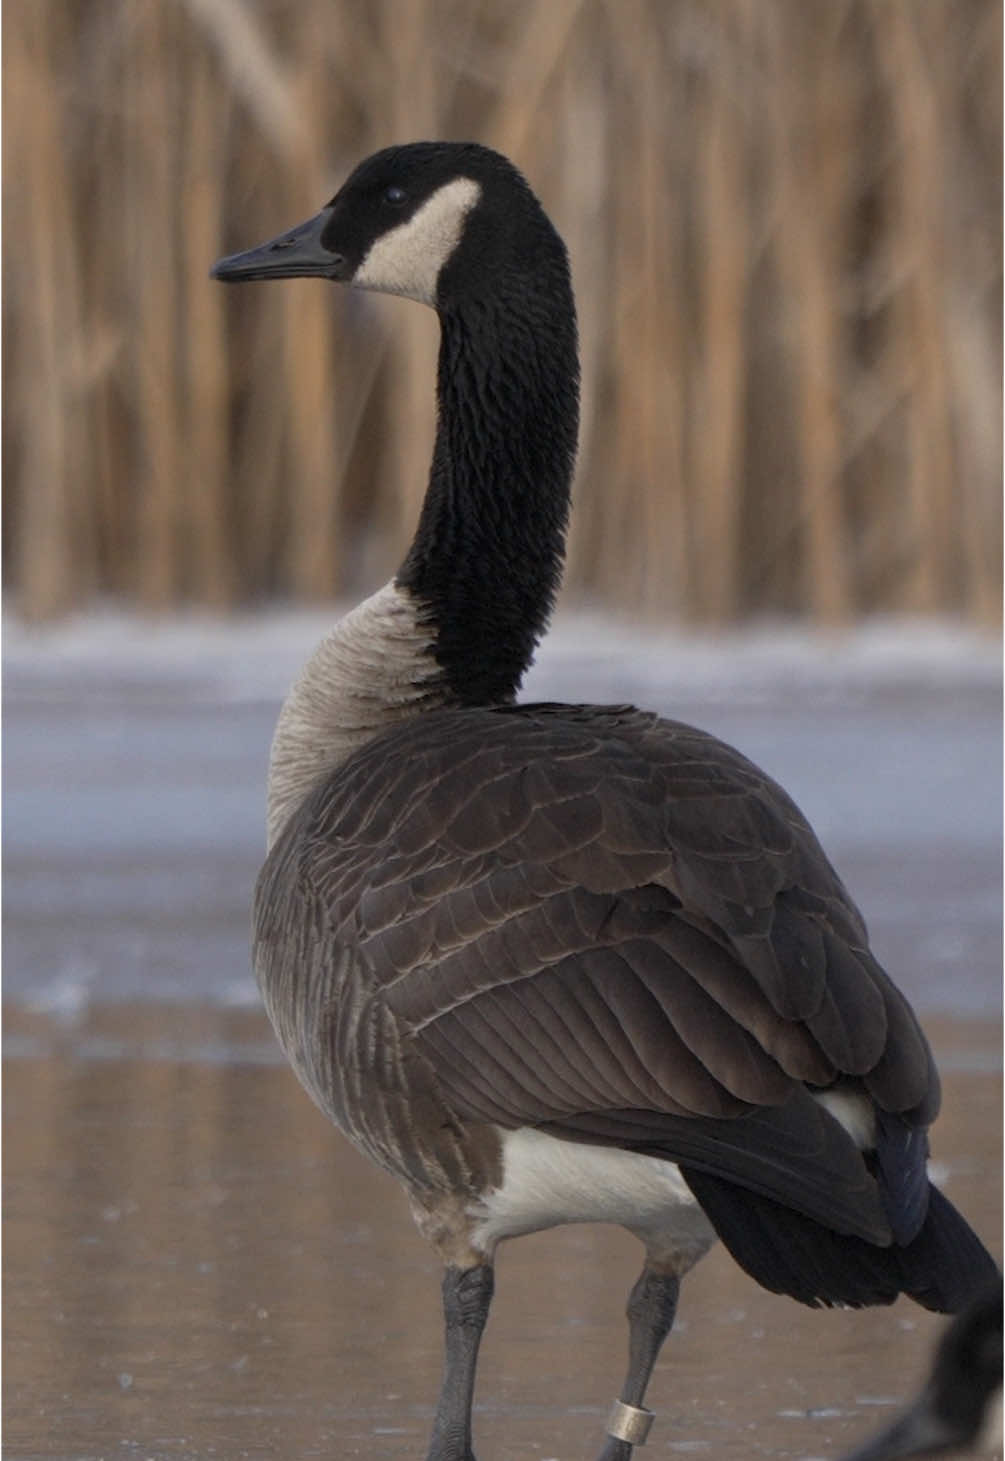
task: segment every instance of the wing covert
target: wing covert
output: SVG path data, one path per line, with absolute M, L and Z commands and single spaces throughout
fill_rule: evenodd
M 388 1013 L 402 1045 L 429 1075 L 446 1107 L 462 1122 L 547 1126 L 583 1140 L 611 1140 L 723 1166 L 725 1149 L 744 1146 L 770 1194 L 771 1142 L 791 1145 L 794 1120 L 805 1148 L 832 1152 L 824 1172 L 850 1191 L 834 1120 L 800 1092 L 849 1076 L 863 1080 L 881 1107 L 917 1123 L 933 1118 L 938 1087 L 926 1043 L 906 1004 L 871 955 L 862 919 L 807 824 L 786 794 L 740 755 L 704 733 L 631 709 L 544 707 L 438 712 L 371 743 L 303 805 L 269 857 L 297 857 L 297 889 L 320 947 L 348 949 L 367 968 L 368 997 Z M 314 972 L 318 999 L 339 1000 L 320 965 Z M 260 928 L 263 984 L 270 979 L 266 932 Z M 724 1143 L 722 1133 L 732 1122 L 744 1140 Z

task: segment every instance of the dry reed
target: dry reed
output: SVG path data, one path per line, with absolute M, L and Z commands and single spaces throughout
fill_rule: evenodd
M 581 311 L 585 413 L 568 589 L 627 610 L 721 621 L 772 611 L 838 621 L 872 611 L 949 612 L 994 622 L 1000 609 L 1001 8 L 992 0 L 383 0 L 14 0 L 5 7 L 6 570 L 21 613 L 45 618 L 104 594 L 156 608 L 359 592 L 393 571 L 415 518 L 433 426 L 431 384 L 437 333 L 432 315 L 394 302 L 350 297 L 319 282 L 225 293 L 205 277 L 215 254 L 259 240 L 315 210 L 357 159 L 389 141 L 427 135 L 476 138 L 509 152 L 530 176 L 571 246 Z

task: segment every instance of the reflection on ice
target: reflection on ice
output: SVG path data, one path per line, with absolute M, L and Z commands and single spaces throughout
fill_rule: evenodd
M 75 1059 L 60 1052 L 61 1031 L 43 1017 L 13 1010 L 10 1034 L 49 1049 L 45 1058 L 8 1061 L 5 1075 L 6 1455 L 13 1461 L 66 1461 L 133 1454 L 162 1461 L 363 1457 L 413 1461 L 425 1442 L 440 1366 L 437 1261 L 413 1227 L 401 1192 L 333 1131 L 283 1066 L 242 1061 Z M 837 1456 L 875 1422 L 880 1404 L 904 1401 L 942 1321 L 902 1301 L 891 1309 L 816 1313 L 760 1290 L 717 1248 L 695 1269 L 683 1291 L 680 1319 L 653 1380 L 653 1454 L 712 1454 L 720 1461 Z M 637 1244 L 620 1230 L 583 1226 L 534 1235 L 504 1253 L 477 1396 L 483 1455 L 496 1461 L 581 1457 L 595 1450 L 622 1365 L 623 1299 L 638 1261 Z M 1001 1081 L 999 1075 L 948 1072 L 943 1116 L 933 1130 L 936 1155 L 949 1161 L 948 1192 L 992 1244 L 1000 1234 Z M 160 1038 L 166 1051 L 205 1047 L 257 1053 L 269 1039 L 262 1016 L 253 1012 L 123 1006 L 88 1012 L 81 1031 L 135 1049 Z M 986 1024 L 935 1021 L 930 1025 L 937 1052 L 998 1048 L 997 1033 Z
M 412 1225 L 399 1190 L 344 1143 L 297 1088 L 262 1017 L 247 958 L 250 892 L 263 852 L 263 785 L 278 698 L 327 620 L 296 614 L 232 624 L 89 620 L 47 633 L 6 623 L 5 792 L 6 1450 L 9 1461 L 62 1461 L 130 1455 L 165 1461 L 287 1461 L 291 1456 L 414 1458 L 424 1444 L 440 1370 L 439 1265 Z M 945 1079 L 945 1106 L 933 1139 L 949 1193 L 991 1242 L 1000 1228 L 1000 649 L 973 636 L 883 627 L 828 641 L 788 632 L 711 641 L 582 619 L 559 621 L 527 683 L 528 697 L 638 701 L 720 733 L 780 777 L 807 811 L 871 923 L 876 951 L 925 1017 Z M 840 1454 L 922 1368 L 939 1320 L 905 1304 L 861 1313 L 814 1313 L 759 1290 L 717 1249 L 693 1273 L 653 1388 L 654 1452 L 747 1461 L 757 1457 L 824 1458 Z M 618 1230 L 583 1228 L 534 1235 L 500 1258 L 504 1273 L 485 1342 L 477 1411 L 485 1458 L 566 1461 L 594 1450 L 622 1368 L 623 1299 L 638 1261 L 633 1241 Z

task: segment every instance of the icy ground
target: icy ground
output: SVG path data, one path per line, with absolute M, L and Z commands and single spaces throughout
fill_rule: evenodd
M 334 614 L 276 612 L 230 620 L 189 618 L 152 622 L 107 613 L 45 630 L 30 629 L 7 616 L 4 634 L 4 856 L 5 996 L 72 1020 L 91 1003 L 126 1000 L 253 1005 L 257 998 L 247 964 L 248 904 L 263 845 L 263 789 L 269 742 L 281 695 Z M 948 625 L 882 623 L 829 637 L 778 626 L 717 637 L 658 631 L 596 615 L 560 614 L 527 680 L 524 699 L 632 701 L 702 726 L 736 745 L 782 782 L 807 814 L 871 924 L 876 952 L 918 1007 L 967 1015 L 994 1013 L 1000 1000 L 1001 844 L 1001 649 L 997 640 Z

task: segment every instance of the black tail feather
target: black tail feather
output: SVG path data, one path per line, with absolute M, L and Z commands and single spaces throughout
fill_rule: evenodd
M 861 1306 L 889 1304 L 904 1292 L 928 1309 L 955 1314 L 998 1274 L 994 1261 L 962 1216 L 935 1188 L 929 1188 L 928 1211 L 917 1237 L 905 1246 L 879 1247 L 857 1237 L 833 1232 L 821 1224 L 770 1199 L 713 1176 L 682 1166 L 682 1174 L 717 1232 L 738 1263 L 762 1286 L 811 1306 Z
M 993 1260 L 980 1240 L 963 1217 L 937 1188 L 930 1186 L 927 1216 L 918 1236 L 903 1249 L 897 1249 L 904 1278 L 904 1291 L 926 1308 L 945 1313 L 957 1313 L 1000 1276 Z

